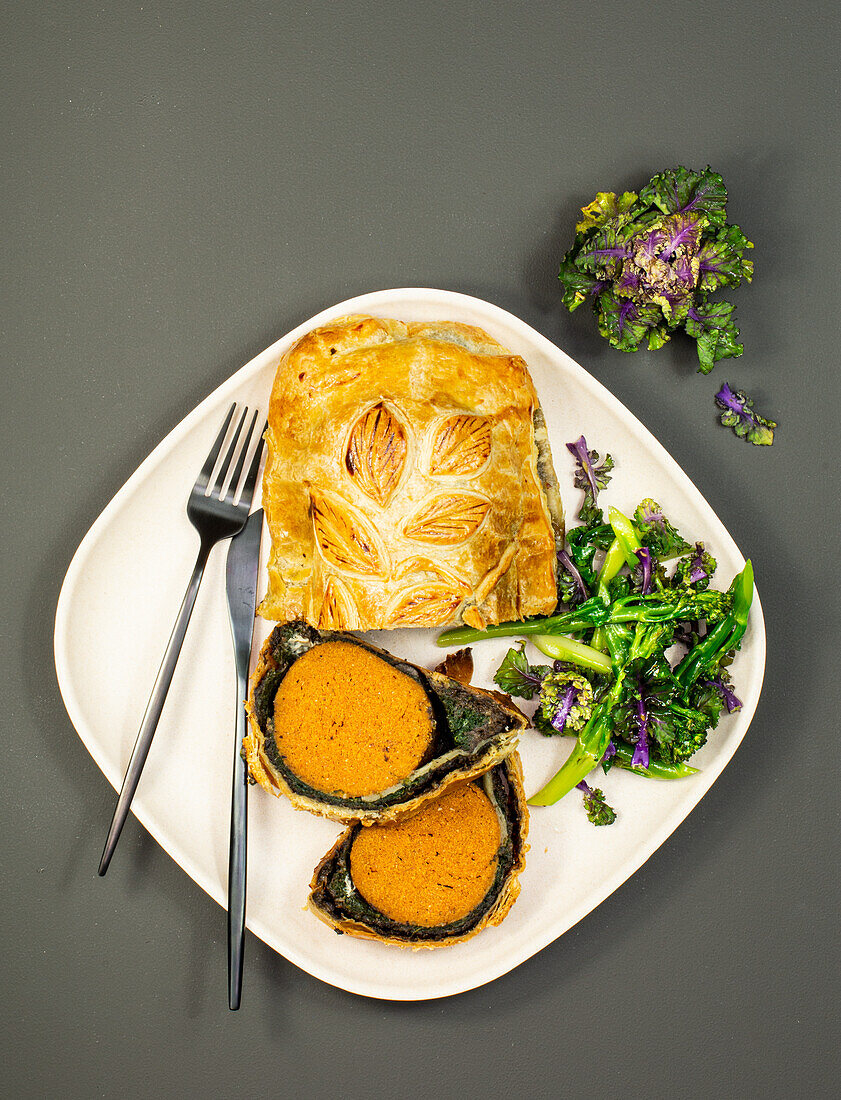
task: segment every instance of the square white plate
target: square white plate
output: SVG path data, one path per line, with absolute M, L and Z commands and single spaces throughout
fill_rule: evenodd
M 745 563 L 738 548 L 706 500 L 660 444 L 622 404 L 567 355 L 517 317 L 485 301 L 447 291 L 409 288 L 374 292 L 337 304 L 308 320 L 256 357 L 210 395 L 165 438 L 114 497 L 82 541 L 67 572 L 56 611 L 55 658 L 61 692 L 74 727 L 109 781 L 118 788 L 197 550 L 197 537 L 185 517 L 186 498 L 228 406 L 235 400 L 265 409 L 280 356 L 307 330 L 342 315 L 365 313 L 411 321 L 447 319 L 478 325 L 528 362 L 543 406 L 568 519 L 573 522 L 581 494 L 572 488 L 573 461 L 563 444 L 584 434 L 591 448 L 614 455 L 616 470 L 603 499 L 628 512 L 646 495 L 658 500 L 688 540 L 703 539 L 719 562 L 718 582 L 725 587 Z M 503 923 L 465 943 L 433 951 L 409 951 L 336 935 L 304 909 L 312 870 L 337 837 L 339 828 L 252 787 L 249 807 L 248 928 L 292 962 L 322 980 L 352 992 L 395 1000 L 433 999 L 473 988 L 502 975 L 561 935 L 632 875 L 684 819 L 719 775 L 745 735 L 759 699 L 765 663 L 765 632 L 758 596 L 732 673 L 744 708 L 723 720 L 693 761 L 700 773 L 681 781 L 657 782 L 614 769 L 599 781 L 620 816 L 610 829 L 590 826 L 577 795 L 531 813 L 530 849 L 519 900 Z M 232 650 L 225 603 L 224 566 L 227 543 L 213 551 L 165 709 L 132 808 L 138 819 L 180 866 L 220 904 L 225 905 L 235 698 Z M 561 764 L 573 742 L 526 731 L 520 741 L 528 793 L 534 793 Z M 374 635 L 371 639 L 407 659 L 432 667 L 443 657 L 434 643 L 437 631 L 405 630 Z M 476 684 L 488 685 L 510 641 L 499 640 L 475 646 Z M 271 627 L 258 620 L 255 649 Z

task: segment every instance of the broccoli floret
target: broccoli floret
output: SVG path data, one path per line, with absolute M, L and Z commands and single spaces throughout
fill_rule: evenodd
M 608 596 L 611 602 L 627 597 L 631 594 L 631 577 L 621 574 L 616 576 L 609 581 L 607 586 Z
M 649 705 L 648 734 L 656 741 L 660 756 L 674 763 L 689 759 L 695 752 L 705 744 L 710 727 L 710 714 L 672 701 L 652 701 Z
M 538 728 L 547 735 L 558 733 L 572 733 L 582 729 L 591 716 L 593 704 L 593 689 L 589 680 L 580 673 L 564 667 L 549 672 L 543 680 L 541 687 L 540 723 Z
M 699 591 L 707 589 L 715 572 L 717 563 L 713 557 L 705 549 L 703 542 L 697 542 L 692 553 L 681 559 L 676 564 L 673 577 L 673 585 L 686 587 L 693 586 Z

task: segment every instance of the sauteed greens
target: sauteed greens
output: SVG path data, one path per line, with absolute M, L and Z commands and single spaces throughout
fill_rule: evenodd
M 610 480 L 611 458 L 601 463 L 583 437 L 568 446 L 577 461 L 575 484 L 585 490 L 577 527 L 571 529 L 559 558 L 559 591 L 562 609 L 552 616 L 492 626 L 483 631 L 460 627 L 442 633 L 437 644 L 444 646 L 471 644 L 488 637 L 527 636 L 553 664 L 530 664 L 522 643 L 509 650 L 493 679 L 508 694 L 539 701 L 532 723 L 544 734 L 576 736 L 574 750 L 556 775 L 529 801 L 529 805 L 551 805 L 577 785 L 582 790 L 589 819 L 596 824 L 610 824 L 616 816 L 599 793 L 583 782 L 593 769 L 618 766 L 651 778 L 682 778 L 695 772 L 687 762 L 704 743 L 725 709 L 729 714 L 741 708 L 727 671 L 746 629 L 753 593 L 753 569 L 749 560 L 725 592 L 711 586 L 717 564 L 702 542 L 687 543 L 654 500 L 642 500 L 631 519 L 611 506 L 605 519 L 598 497 Z

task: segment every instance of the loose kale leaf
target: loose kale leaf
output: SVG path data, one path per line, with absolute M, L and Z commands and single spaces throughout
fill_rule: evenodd
M 715 729 L 725 706 L 724 696 L 712 680 L 706 679 L 700 679 L 693 687 L 691 695 L 691 703 L 693 708 L 705 716 L 709 730 Z
M 560 550 L 557 555 L 560 568 L 558 574 L 558 588 L 560 601 L 572 607 L 588 599 L 591 594 L 587 587 L 581 574 L 571 557 L 565 550 Z
M 652 593 L 654 570 L 657 563 L 649 548 L 645 546 L 635 551 L 638 562 L 632 572 L 632 577 L 635 588 L 643 595 L 648 595 Z
M 705 374 L 709 373 L 719 359 L 741 356 L 744 346 L 736 341 L 739 333 L 732 316 L 734 309 L 733 304 L 726 302 L 710 302 L 705 295 L 700 295 L 696 303 L 689 309 L 686 319 L 686 332 L 696 340 L 699 360 L 699 371 Z
M 509 695 L 530 699 L 540 690 L 543 679 L 550 671 L 550 667 L 546 665 L 530 665 L 524 651 L 524 642 L 519 647 L 509 649 L 502 663 L 494 676 L 494 681 Z
M 567 533 L 568 554 L 588 592 L 587 599 L 594 594 L 598 587 L 598 578 L 592 564 L 597 550 L 606 550 L 613 540 L 614 535 L 611 526 L 597 521 L 591 524 L 572 528 Z M 601 520 L 601 509 L 596 509 L 596 516 Z M 582 512 L 586 509 L 582 506 Z
M 597 504 L 599 491 L 605 488 L 610 481 L 614 463 L 610 454 L 606 454 L 601 464 L 599 453 L 588 449 L 584 435 L 573 443 L 567 443 L 567 448 L 576 459 L 576 468 L 574 476 L 574 487 L 584 490 L 584 501 L 579 512 L 579 519 L 586 525 L 603 524 L 603 513 Z
M 691 212 L 696 215 L 705 215 L 709 223 L 723 225 L 726 217 L 727 192 L 721 176 L 707 167 L 702 173 L 695 173 L 683 166 L 654 176 L 640 192 L 639 198 L 641 204 L 657 206 L 664 213 Z
M 593 824 L 599 826 L 612 825 L 616 819 L 616 813 L 607 803 L 603 791 L 598 788 L 594 789 L 590 788 L 586 781 L 582 780 L 575 786 L 582 791 L 584 804 L 588 819 Z
M 740 710 L 743 704 L 734 691 L 729 675 L 725 669 L 720 669 L 714 677 L 699 680 L 695 686 L 696 695 L 693 699 L 693 705 L 701 710 L 711 705 L 705 698 L 705 692 L 711 691 L 714 698 L 722 706 L 726 707 L 728 713 L 733 713 Z
M 772 445 L 777 423 L 761 416 L 754 410 L 752 399 L 743 391 L 732 391 L 726 382 L 715 396 L 716 404 L 723 410 L 720 416 L 721 425 L 732 427 L 736 435 L 756 445 Z

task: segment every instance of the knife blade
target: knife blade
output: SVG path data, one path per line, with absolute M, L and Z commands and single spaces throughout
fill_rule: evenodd
M 246 728 L 245 703 L 252 643 L 260 562 L 260 549 L 263 521 L 263 509 L 258 509 L 250 515 L 242 531 L 231 541 L 226 562 L 226 594 L 235 655 L 237 690 L 237 706 L 233 766 L 228 885 L 228 992 L 229 1009 L 234 1010 L 240 1007 L 243 968 L 245 929 L 247 842 L 247 768 L 241 754 Z

